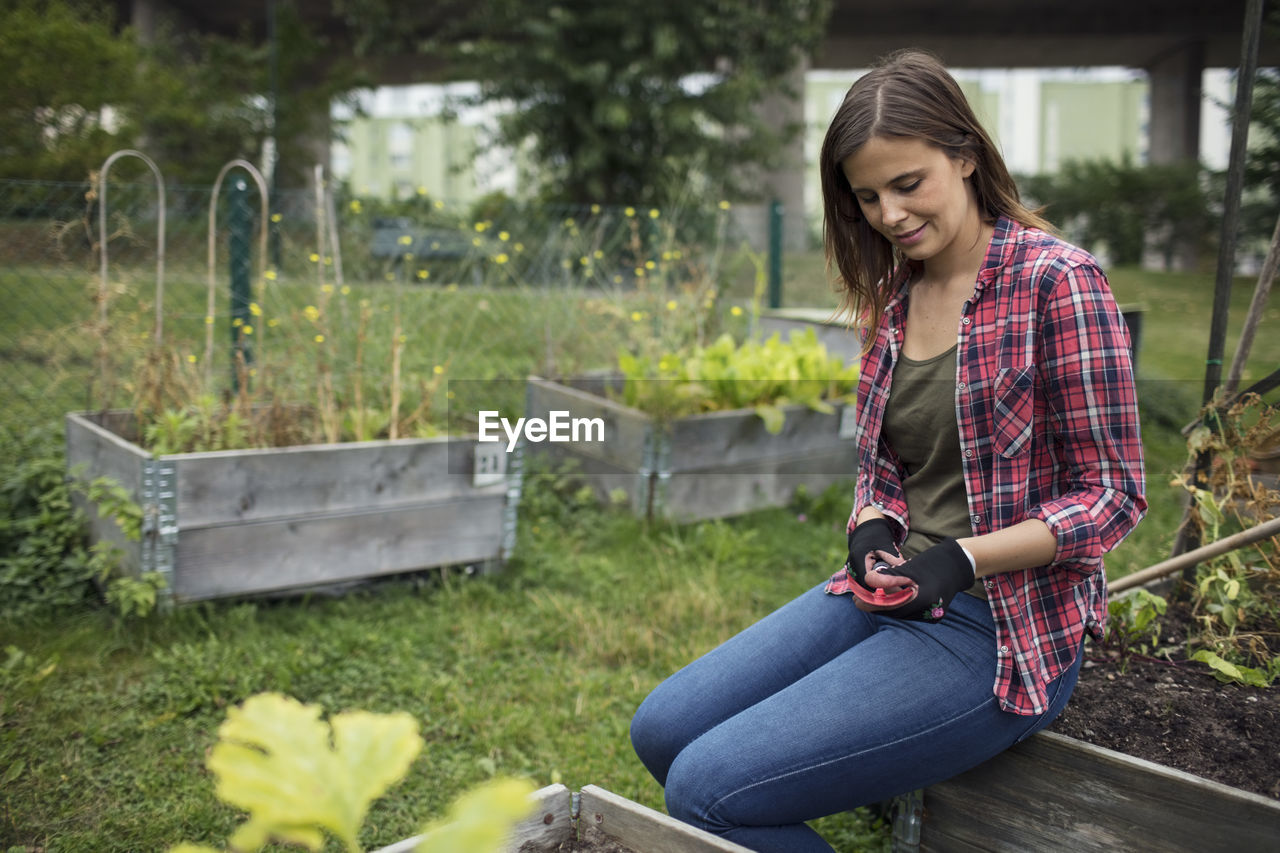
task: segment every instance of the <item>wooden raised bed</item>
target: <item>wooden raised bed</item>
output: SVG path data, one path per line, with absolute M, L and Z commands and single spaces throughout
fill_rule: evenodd
M 537 803 L 533 814 L 518 825 L 507 848 L 510 853 L 550 853 L 566 842 L 584 838 L 603 837 L 639 853 L 751 853 L 748 849 L 710 834 L 599 787 L 588 784 L 580 793 L 574 793 L 560 783 L 537 790 L 531 797 Z M 380 849 L 374 853 L 411 853 L 422 838 L 417 836 Z
M 1041 732 L 989 761 L 946 782 L 926 788 L 920 795 L 901 798 L 894 830 L 894 850 L 957 853 L 988 851 L 1014 853 L 1147 850 L 1174 853 L 1272 851 L 1280 849 L 1280 802 L 1051 732 Z
M 834 414 L 825 414 L 800 405 L 787 407 L 781 433 L 768 433 L 761 418 L 751 409 L 693 415 L 663 422 L 608 397 L 607 390 L 616 379 L 603 377 L 583 378 L 561 383 L 535 377 L 529 380 L 526 417 L 547 418 L 552 411 L 568 412 L 574 418 L 600 418 L 604 424 L 604 441 L 528 444 L 526 449 L 574 461 L 577 471 L 605 500 L 620 492 L 635 514 L 683 522 L 733 516 L 760 509 L 787 505 L 799 486 L 817 493 L 838 482 L 854 480 L 856 469 L 856 448 L 851 436 L 853 406 L 836 403 Z
M 66 420 L 67 465 L 72 474 L 87 480 L 106 475 L 123 485 L 144 510 L 144 534 L 141 542 L 126 542 L 112 519 L 101 519 L 90 507 L 91 539 L 115 541 L 124 551 L 126 571 L 162 573 L 174 602 L 320 587 L 394 573 L 454 565 L 497 566 L 513 546 L 520 479 L 518 462 L 494 475 L 474 474 L 475 461 L 507 461 L 469 438 L 412 439 L 154 456 L 132 441 L 132 416 L 122 411 L 100 415 L 70 414 Z

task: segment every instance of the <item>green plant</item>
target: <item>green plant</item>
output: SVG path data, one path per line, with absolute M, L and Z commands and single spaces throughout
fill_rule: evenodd
M 784 343 L 777 332 L 764 341 L 747 341 L 737 345 L 727 333 L 708 346 L 695 348 L 684 353 L 667 353 L 655 359 L 624 352 L 617 359 L 624 379 L 622 398 L 625 403 L 659 418 L 671 418 L 711 411 L 753 408 L 772 434 L 782 431 L 785 405 L 800 404 L 822 412 L 835 411 L 831 403 L 849 395 L 857 383 L 858 367 L 830 356 L 811 328 Z
M 1122 664 L 1134 650 L 1145 655 L 1154 649 L 1159 640 L 1161 630 L 1159 620 L 1167 611 L 1167 600 L 1142 588 L 1138 588 L 1126 594 L 1110 600 L 1108 606 L 1108 640 L 1117 647 Z
M 206 763 L 216 779 L 218 798 L 250 815 L 230 839 L 230 848 L 240 853 L 259 850 L 270 841 L 279 841 L 316 851 L 323 848 L 326 835 L 334 837 L 348 851 L 360 851 L 359 834 L 371 803 L 404 777 L 423 745 L 416 721 L 406 713 L 345 712 L 322 721 L 319 705 L 306 705 L 283 695 L 267 693 L 254 696 L 230 711 Z M 496 780 L 459 798 L 445 818 L 428 826 L 416 850 L 426 853 L 497 853 L 511 827 L 530 811 L 531 783 L 515 780 Z M 215 848 L 185 843 L 171 849 L 171 853 L 211 853 Z
M 1275 626 L 1280 620 L 1280 566 L 1274 540 L 1265 540 L 1250 548 L 1231 551 L 1197 566 L 1192 605 L 1199 629 L 1189 640 L 1192 658 L 1211 666 L 1218 677 L 1263 686 L 1270 683 L 1280 671 L 1280 650 L 1277 646 Z M 1224 405 L 1216 402 L 1206 408 L 1200 424 L 1190 432 L 1187 443 L 1191 459 L 1210 458 L 1208 471 L 1198 472 L 1192 461 L 1174 482 L 1189 494 L 1193 510 L 1188 517 L 1205 543 L 1216 541 L 1236 528 L 1252 526 L 1274 517 L 1280 504 L 1280 494 L 1253 476 L 1253 453 L 1272 439 L 1280 425 L 1280 408 L 1264 403 L 1257 395 L 1248 395 Z

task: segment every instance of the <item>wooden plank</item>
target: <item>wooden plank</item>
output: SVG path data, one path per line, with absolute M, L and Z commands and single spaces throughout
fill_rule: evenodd
M 383 508 L 469 496 L 477 491 L 472 485 L 469 463 L 475 448 L 472 438 L 433 438 L 182 454 L 162 457 L 175 463 L 177 481 L 177 515 L 182 529 L 223 523 L 262 521 L 314 514 Z M 506 484 L 494 484 L 478 491 L 483 494 L 502 494 Z
M 581 790 L 579 817 L 579 833 L 597 830 L 640 853 L 750 853 L 748 848 L 720 838 L 594 785 L 588 785 Z
M 517 825 L 507 846 L 508 850 L 514 853 L 529 845 L 528 849 L 537 851 L 551 850 L 574 837 L 571 793 L 563 784 L 554 784 L 538 790 L 531 794 L 532 814 Z M 371 852 L 373 853 L 412 853 L 425 836 L 417 835 Z
M 194 600 L 328 584 L 392 573 L 496 559 L 501 556 L 505 494 L 380 510 L 198 528 L 184 528 L 179 535 L 175 556 L 174 593 L 176 600 Z
M 640 411 L 608 398 L 553 381 L 532 377 L 529 382 L 525 417 L 547 418 L 552 411 L 567 411 L 572 418 L 600 418 L 604 425 L 603 441 L 581 441 L 572 445 L 576 454 L 585 459 L 594 459 L 619 469 L 637 471 L 646 465 L 646 445 L 653 428 L 652 418 Z M 545 442 L 530 443 L 525 446 L 529 452 L 540 452 L 553 446 Z
M 141 503 L 143 467 L 150 455 L 97 423 L 96 416 L 74 413 L 65 418 L 66 462 L 69 474 L 80 477 L 85 482 L 101 477 L 108 477 L 123 487 L 136 503 Z M 91 541 L 109 541 L 121 549 L 123 566 L 129 574 L 136 576 L 141 568 L 141 544 L 126 539 L 113 519 L 100 517 L 96 506 L 91 505 L 87 499 L 77 496 L 73 500 L 86 517 Z
M 824 455 L 830 460 L 828 468 L 843 464 L 849 466 L 850 479 L 856 459 L 856 444 L 851 438 L 840 438 L 838 434 L 843 406 L 837 406 L 835 414 L 825 414 L 803 406 L 787 406 L 781 431 L 774 435 L 767 431 L 763 420 L 752 409 L 710 413 L 678 419 L 669 425 L 668 460 L 667 469 L 673 472 L 745 467 L 755 463 L 762 470 L 771 470 L 772 460 L 792 456 L 800 457 Z
M 1050 732 L 1042 732 L 978 767 L 925 791 L 921 851 L 948 851 L 970 847 L 993 851 L 1104 851 L 1145 849 L 1181 853 L 1264 851 L 1280 847 L 1280 802 Z
M 657 482 L 658 493 L 656 502 L 662 516 L 676 521 L 691 521 L 727 517 L 770 507 L 786 506 L 799 487 L 803 486 L 814 495 L 832 485 L 848 481 L 851 500 L 855 468 L 832 464 L 827 457 L 819 455 L 775 460 L 776 471 L 760 472 L 757 466 L 748 466 L 743 470 L 719 470 L 702 473 L 687 472 L 675 473 Z M 785 469 L 789 462 L 794 462 L 806 472 L 794 473 Z M 814 473 L 810 466 L 823 464 L 825 469 Z

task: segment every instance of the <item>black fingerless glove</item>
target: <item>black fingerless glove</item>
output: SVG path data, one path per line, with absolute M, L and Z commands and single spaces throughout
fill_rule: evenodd
M 884 615 L 919 621 L 936 622 L 942 619 L 955 595 L 971 586 L 976 579 L 974 569 L 965 552 L 955 539 L 948 538 L 924 551 L 904 563 L 885 570 L 888 574 L 908 578 L 918 585 L 918 592 L 913 600 L 897 608 L 882 611 Z
M 901 556 L 894 541 L 892 529 L 886 519 L 877 517 L 869 519 L 856 525 L 854 530 L 848 532 L 848 560 L 846 567 L 850 575 L 856 582 L 865 587 L 865 579 L 869 566 L 868 556 L 875 552 L 880 552 L 896 556 Z

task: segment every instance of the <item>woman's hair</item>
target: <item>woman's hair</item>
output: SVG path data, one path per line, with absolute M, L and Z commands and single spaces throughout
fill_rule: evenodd
M 844 161 L 874 137 L 918 138 L 937 147 L 949 155 L 969 161 L 976 167 L 970 177 L 983 221 L 991 224 L 1002 214 L 1028 227 L 1051 230 L 1049 223 L 1023 205 L 1016 186 L 996 146 L 980 124 L 958 84 L 935 56 L 919 50 L 904 50 L 887 55 L 852 85 L 832 120 L 825 137 L 820 156 L 820 173 L 824 212 L 823 235 L 828 268 L 835 264 L 843 297 L 840 313 L 857 322 L 865 322 L 873 333 L 890 297 L 888 284 L 901 260 L 891 243 L 868 224 L 841 168 Z M 868 334 L 863 345 L 869 347 L 875 334 Z

